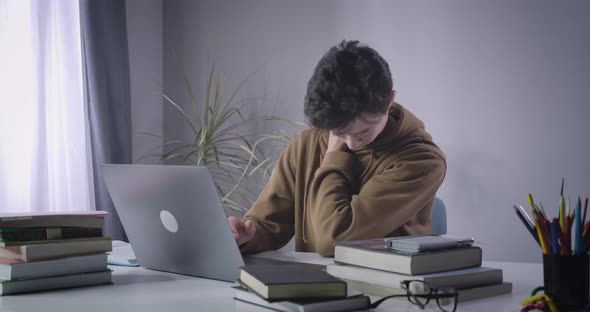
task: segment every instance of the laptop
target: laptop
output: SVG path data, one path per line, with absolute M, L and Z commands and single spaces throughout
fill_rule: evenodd
M 101 167 L 105 183 L 137 259 L 138 263 L 144 268 L 227 281 L 235 281 L 239 276 L 240 267 L 244 265 L 244 261 L 232 233 L 210 173 L 206 167 L 197 166 L 128 165 L 103 164 Z

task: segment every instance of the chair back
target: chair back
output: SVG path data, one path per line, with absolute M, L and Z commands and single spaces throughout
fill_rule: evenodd
M 446 207 L 444 203 L 440 198 L 436 197 L 433 205 L 432 212 L 432 234 L 447 234 L 447 220 Z

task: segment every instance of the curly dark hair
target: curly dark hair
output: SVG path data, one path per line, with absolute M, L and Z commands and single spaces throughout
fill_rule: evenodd
M 386 61 L 373 49 L 356 41 L 348 41 L 344 40 L 339 44 L 332 47 L 321 59 L 317 65 L 307 87 L 307 93 L 305 97 L 304 112 L 309 123 L 316 128 L 333 130 L 343 128 L 362 113 L 383 113 L 388 109 L 392 92 L 392 81 L 390 69 Z

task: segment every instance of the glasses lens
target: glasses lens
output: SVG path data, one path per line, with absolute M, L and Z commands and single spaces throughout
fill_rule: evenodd
M 422 281 L 417 280 L 413 281 L 410 281 L 408 285 L 408 289 L 407 290 L 414 294 L 419 295 L 425 295 L 430 293 L 431 289 L 429 285 Z
M 408 284 L 408 288 L 407 290 L 409 295 L 408 299 L 414 304 L 422 306 L 427 305 L 430 300 L 426 295 L 430 294 L 431 290 L 428 284 L 422 281 L 412 281 Z
M 442 311 L 449 312 L 454 312 L 456 308 L 457 302 L 457 298 L 456 293 L 454 290 L 450 289 L 438 289 L 436 295 L 438 295 L 441 297 L 437 297 L 437 303 L 439 307 Z

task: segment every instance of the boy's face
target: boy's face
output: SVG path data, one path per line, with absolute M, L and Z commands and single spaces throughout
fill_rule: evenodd
M 345 142 L 349 149 L 353 151 L 369 144 L 382 132 L 388 120 L 388 111 L 384 112 L 386 113 L 378 114 L 364 113 L 355 119 L 344 128 L 332 131 L 332 133 Z

